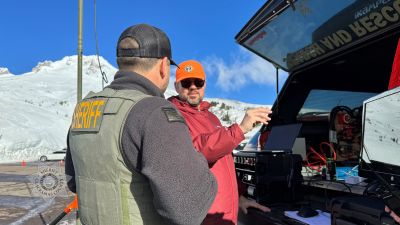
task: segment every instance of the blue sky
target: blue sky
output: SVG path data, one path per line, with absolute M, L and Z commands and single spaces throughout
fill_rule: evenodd
M 276 98 L 275 81 L 275 70 L 271 64 L 238 45 L 233 38 L 265 2 L 261 0 L 225 0 L 181 1 L 173 0 L 167 1 L 97 0 L 96 5 L 98 42 L 100 55 L 116 67 L 115 56 L 115 46 L 121 32 L 129 26 L 140 23 L 147 23 L 163 29 L 171 39 L 174 61 L 179 62 L 189 59 L 194 59 L 202 62 L 206 69 L 207 77 L 207 84 L 206 97 L 215 97 L 232 99 L 257 104 L 272 104 Z M 1 1 L 0 27 L 2 31 L 0 37 L 0 67 L 6 67 L 14 74 L 21 74 L 30 71 L 38 62 L 46 60 L 56 61 L 68 56 L 77 54 L 78 16 L 78 0 L 48 0 L 32 1 L 14 0 L 12 1 Z M 94 30 L 94 0 L 84 0 L 83 49 L 83 55 L 96 55 L 96 50 Z M 281 82 L 285 79 L 286 75 L 282 70 Z M 107 74 L 108 78 L 114 74 Z M 171 75 L 175 73 L 173 68 Z

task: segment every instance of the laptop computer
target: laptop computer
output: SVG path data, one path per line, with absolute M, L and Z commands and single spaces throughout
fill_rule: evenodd
M 295 141 L 298 136 L 299 135 L 302 124 L 301 123 L 297 123 L 295 124 L 278 125 L 273 127 L 272 126 L 271 132 L 269 135 L 267 140 L 262 151 L 264 151 L 276 153 L 280 152 L 287 153 L 291 153 L 294 146 Z

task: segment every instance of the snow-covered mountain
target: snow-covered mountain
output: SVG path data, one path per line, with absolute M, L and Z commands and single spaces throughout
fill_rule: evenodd
M 7 69 L 9 68 L 0 67 L 0 76 L 4 77 L 5 76 L 13 76 L 13 74 L 11 74 L 9 70 Z
M 68 56 L 58 61 L 47 61 L 41 62 L 30 72 L 16 76 L 10 73 L 7 68 L 0 68 L 0 163 L 8 162 L 37 160 L 40 155 L 64 148 L 66 144 L 66 136 L 77 97 L 76 93 L 77 85 L 77 56 Z M 228 125 L 234 122 L 240 122 L 247 108 L 259 106 L 230 100 L 210 98 L 206 100 L 215 105 L 212 110 L 221 120 L 224 125 Z M 82 95 L 84 96 L 90 91 L 100 91 L 102 87 L 102 81 L 97 56 L 83 56 L 83 85 Z M 101 70 L 107 74 L 107 77 L 110 83 L 117 69 L 100 56 Z M 172 87 L 164 94 L 168 97 L 176 94 Z M 247 139 L 258 129 L 246 135 Z

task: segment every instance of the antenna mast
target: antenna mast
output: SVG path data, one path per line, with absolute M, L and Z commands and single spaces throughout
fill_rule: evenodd
M 82 51 L 83 53 L 82 46 L 83 42 L 82 33 L 83 28 L 82 24 L 83 20 L 83 0 L 78 0 L 78 51 L 78 58 L 77 85 L 77 102 L 79 102 L 82 98 Z

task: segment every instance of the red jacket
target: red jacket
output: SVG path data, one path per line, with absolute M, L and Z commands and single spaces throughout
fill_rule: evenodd
M 234 164 L 232 154 L 232 150 L 245 138 L 243 132 L 237 124 L 234 124 L 229 127 L 224 127 L 216 116 L 207 110 L 212 106 L 208 102 L 204 101 L 200 102 L 200 107 L 194 107 L 185 102 L 180 101 L 177 97 L 168 98 L 179 110 L 184 117 L 189 128 L 195 148 L 203 154 L 208 161 L 210 169 L 217 179 L 218 187 L 218 191 L 215 199 L 203 223 L 207 225 L 215 224 L 216 225 L 230 225 L 237 224 L 238 204 L 238 189 Z

